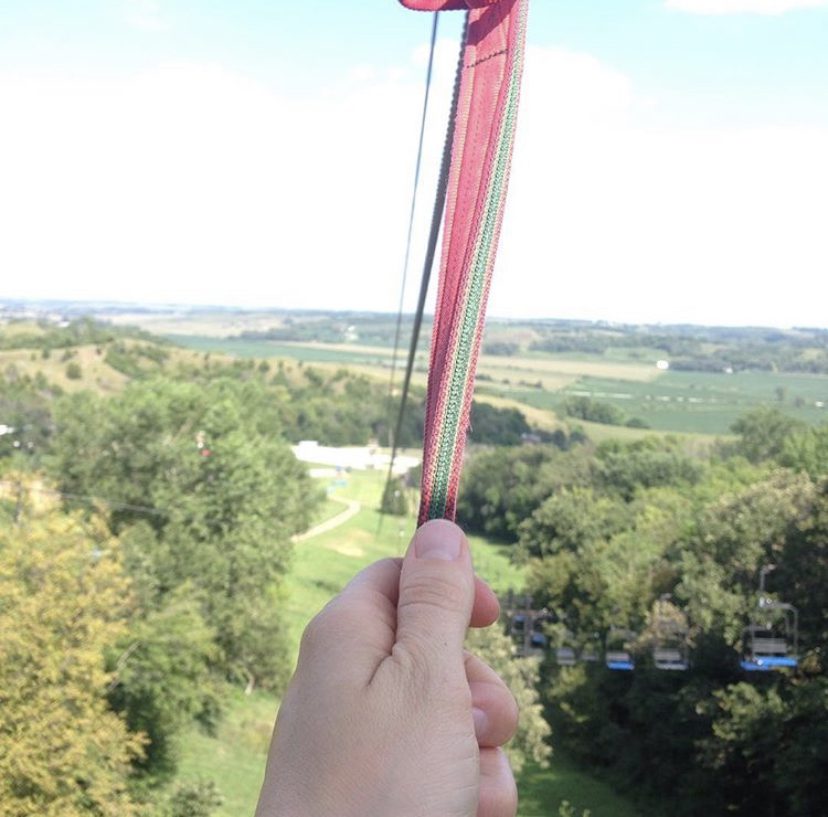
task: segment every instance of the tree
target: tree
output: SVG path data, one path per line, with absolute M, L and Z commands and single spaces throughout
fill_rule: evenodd
M 612 404 L 595 400 L 589 397 L 579 396 L 566 397 L 561 406 L 561 409 L 565 415 L 582 420 L 611 425 L 622 425 L 625 421 L 623 412 Z
M 590 481 L 591 462 L 589 449 L 582 445 L 565 453 L 552 445 L 534 445 L 472 453 L 462 479 L 458 507 L 458 519 L 468 528 L 510 543 L 517 540 L 520 526 L 546 498 L 566 486 L 584 485 Z
M 596 481 L 605 489 L 618 492 L 627 500 L 631 500 L 638 489 L 656 487 L 690 485 L 697 483 L 702 478 L 704 467 L 700 461 L 689 456 L 683 451 L 677 441 L 653 437 L 633 442 L 609 441 L 600 445 L 597 451 L 597 466 Z
M 813 479 L 818 479 L 828 474 L 828 423 L 817 427 L 804 429 L 789 436 L 784 440 L 778 456 L 779 462 L 784 466 L 807 472 Z
M 0 816 L 5 817 L 121 817 L 137 814 L 126 788 L 131 762 L 140 757 L 142 738 L 129 734 L 123 720 L 107 708 L 106 694 L 113 677 L 105 670 L 104 655 L 124 633 L 129 586 L 119 560 L 117 542 L 109 537 L 100 519 L 64 516 L 53 509 L 35 513 L 29 508 L 16 523 L 9 521 L 0 526 L 0 768 Z
M 108 665 L 113 676 L 108 688 L 108 699 L 112 708 L 123 715 L 131 732 L 146 735 L 145 753 L 136 764 L 139 769 L 159 779 L 174 773 L 178 757 L 177 737 L 194 718 L 205 715 L 218 707 L 219 693 L 210 670 L 217 656 L 214 634 L 204 621 L 197 600 L 187 586 L 181 586 L 160 609 L 134 615 L 128 630 L 108 653 Z
M 754 463 L 778 457 L 784 449 L 788 438 L 806 428 L 805 424 L 787 416 L 775 408 L 763 407 L 754 410 L 742 416 L 731 426 L 731 430 L 741 438 L 735 446 L 735 451 Z
M 180 784 L 172 794 L 161 817 L 209 817 L 223 804 L 224 800 L 214 783 L 200 781 L 195 783 Z
M 66 367 L 66 377 L 71 380 L 80 380 L 82 377 L 82 370 L 80 365 L 76 362 L 72 361 Z
M 467 640 L 468 648 L 495 670 L 508 686 L 518 703 L 519 715 L 518 729 L 514 739 L 507 747 L 513 770 L 518 775 L 527 761 L 532 761 L 542 766 L 546 765 L 552 753 L 548 741 L 552 730 L 544 719 L 537 688 L 539 677 L 539 666 L 536 658 L 515 658 L 511 639 L 493 627 L 483 630 L 470 630 Z
M 485 403 L 474 402 L 471 411 L 469 436 L 471 442 L 482 444 L 514 446 L 521 443 L 524 435 L 530 433 L 531 429 L 524 416 L 519 410 L 512 408 L 498 408 Z
M 273 415 L 262 410 L 262 386 L 219 379 L 203 385 L 155 380 L 132 383 L 115 402 L 80 393 L 59 403 L 57 414 L 58 431 L 53 466 L 65 492 L 101 497 L 109 508 L 108 519 L 114 532 L 121 532 L 143 521 L 145 551 L 129 562 L 142 586 L 154 587 L 154 604 L 160 608 L 182 587 L 188 585 L 219 648 L 216 662 L 230 678 L 276 687 L 285 673 L 276 671 L 273 658 L 287 655 L 283 646 L 283 627 L 276 609 L 264 610 L 263 599 L 269 598 L 289 565 L 291 535 L 305 528 L 316 494 L 305 471 L 279 436 Z M 270 649 L 262 650 L 262 639 L 269 640 Z

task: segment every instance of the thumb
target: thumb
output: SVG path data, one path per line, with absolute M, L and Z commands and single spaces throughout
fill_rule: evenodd
M 468 544 L 462 530 L 454 524 L 445 520 L 433 520 L 426 523 L 415 533 L 403 563 L 400 578 L 397 618 L 396 643 L 422 668 L 443 675 L 449 664 L 454 663 L 463 672 L 463 645 L 473 606 L 475 593 L 475 579 Z

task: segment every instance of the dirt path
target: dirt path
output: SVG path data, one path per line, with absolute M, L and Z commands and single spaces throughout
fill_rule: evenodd
M 293 539 L 294 542 L 301 542 L 312 538 L 327 532 L 336 528 L 348 521 L 360 511 L 362 506 L 358 501 L 342 499 L 331 495 L 330 499 L 347 506 L 342 512 L 331 518 L 319 524 L 314 526 L 303 533 L 296 535 Z

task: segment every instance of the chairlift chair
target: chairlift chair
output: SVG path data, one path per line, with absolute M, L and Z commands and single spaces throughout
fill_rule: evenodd
M 760 569 L 759 598 L 758 604 L 750 623 L 743 632 L 744 657 L 741 663 L 743 669 L 750 672 L 794 668 L 798 667 L 798 609 L 792 604 L 776 601 L 765 595 L 765 579 L 767 574 L 776 568 L 772 564 Z
M 635 663 L 630 644 L 636 639 L 637 635 L 634 631 L 618 627 L 612 627 L 607 637 L 607 648 L 605 652 L 605 666 L 612 671 L 634 671 Z
M 689 667 L 689 655 L 687 639 L 687 630 L 677 622 L 665 619 L 657 621 L 657 639 L 652 650 L 653 663 L 656 669 L 668 671 L 687 671 Z
M 527 616 L 521 613 L 512 614 L 510 621 L 510 633 L 512 637 L 522 639 L 525 633 L 527 624 Z
M 576 665 L 576 652 L 572 647 L 564 646 L 556 648 L 556 661 L 559 666 L 564 666 L 568 667 Z
M 545 625 L 553 620 L 553 616 L 549 612 L 544 609 L 534 616 L 531 626 L 532 631 L 530 638 L 530 645 L 534 650 L 545 651 L 549 646 L 549 638 L 545 630 Z
M 745 629 L 743 638 L 744 656 L 740 666 L 748 672 L 793 668 L 798 667 L 798 610 L 793 605 L 765 600 L 760 609 L 762 613 L 766 613 L 762 621 L 758 614 Z M 777 615 L 773 615 L 773 611 L 778 611 Z
M 599 633 L 594 633 L 592 637 L 583 645 L 578 656 L 578 660 L 582 663 L 592 664 L 601 662 L 601 641 Z
M 574 636 L 569 630 L 565 630 L 562 635 L 562 639 L 555 651 L 555 655 L 556 663 L 560 666 L 570 667 L 575 665 L 577 661 L 576 651 L 573 646 L 574 640 Z
M 656 646 L 653 650 L 653 658 L 655 666 L 658 670 L 677 671 L 686 671 L 689 667 L 686 652 L 679 648 L 672 648 Z

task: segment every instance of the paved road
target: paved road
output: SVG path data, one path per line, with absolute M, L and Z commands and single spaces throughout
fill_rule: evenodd
M 294 542 L 301 542 L 312 538 L 335 529 L 349 520 L 357 514 L 361 509 L 361 505 L 358 501 L 342 499 L 334 496 L 328 498 L 347 506 L 345 510 L 333 517 L 313 527 L 301 534 L 296 535 L 293 539 Z

